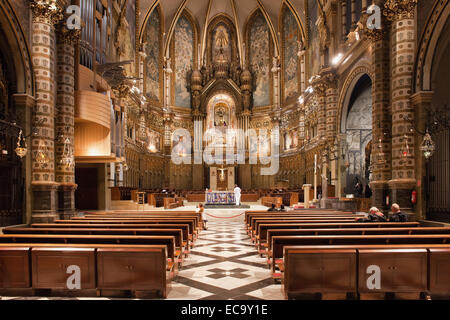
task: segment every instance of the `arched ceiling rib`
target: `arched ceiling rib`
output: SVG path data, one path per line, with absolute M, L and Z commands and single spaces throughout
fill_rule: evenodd
M 209 22 L 217 15 L 222 14 L 229 16 L 236 25 L 236 28 L 239 34 L 239 52 L 242 52 L 242 48 L 245 37 L 245 25 L 249 17 L 256 9 L 260 9 L 267 21 L 274 40 L 276 51 L 280 48 L 279 43 L 278 30 L 281 8 L 284 2 L 289 7 L 298 21 L 303 37 L 306 37 L 306 16 L 304 0 L 208 0 L 139 0 L 139 6 L 140 10 L 139 21 L 142 36 L 142 28 L 151 12 L 159 3 L 164 17 L 166 34 L 164 48 L 167 48 L 167 43 L 170 39 L 176 22 L 181 15 L 183 9 L 187 8 L 199 26 L 199 32 L 202 42 L 202 52 L 204 52 L 205 31 Z

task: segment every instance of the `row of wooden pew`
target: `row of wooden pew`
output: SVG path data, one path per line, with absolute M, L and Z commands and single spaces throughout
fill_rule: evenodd
M 260 255 L 266 257 L 274 280 L 282 282 L 286 298 L 317 297 L 338 299 L 355 298 L 366 299 L 391 297 L 420 298 L 450 296 L 450 228 L 440 227 L 420 227 L 419 222 L 391 223 L 364 223 L 356 222 L 357 214 L 330 210 L 311 209 L 285 212 L 246 211 L 245 220 L 247 231 Z
M 170 288 L 170 282 L 176 275 L 197 238 L 202 223 L 199 214 L 192 211 L 164 212 L 158 211 L 132 212 L 122 211 L 111 213 L 87 213 L 82 217 L 75 217 L 70 220 L 57 220 L 52 223 L 32 224 L 28 227 L 6 227 L 0 235 L 0 295 L 48 295 L 95 296 L 122 296 L 145 297 L 156 294 L 165 299 Z

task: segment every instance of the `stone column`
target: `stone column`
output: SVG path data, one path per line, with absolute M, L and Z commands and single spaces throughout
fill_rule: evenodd
M 347 36 L 347 26 L 346 28 L 347 22 L 347 0 L 342 0 L 341 3 L 342 13 L 341 11 L 342 21 L 341 20 L 342 27 L 342 38 L 345 42 L 345 40 Z
M 416 182 L 415 175 L 415 149 L 414 132 L 410 131 L 411 123 L 405 118 L 414 119 L 415 117 L 410 98 L 411 98 L 414 65 L 415 47 L 415 23 L 414 16 L 417 0 L 399 1 L 389 0 L 385 4 L 385 8 L 384 13 L 389 21 L 392 21 L 391 36 L 392 42 L 391 46 L 392 68 L 392 90 L 391 94 L 392 112 L 392 179 L 388 182 L 391 195 L 391 202 L 397 202 L 404 211 L 411 210 L 412 206 L 410 200 L 411 192 L 414 187 Z M 409 150 L 406 149 L 406 143 L 408 144 Z
M 302 188 L 304 192 L 304 206 L 305 208 L 309 208 L 310 204 L 309 205 L 310 199 L 310 194 L 311 184 L 304 184 Z
M 36 79 L 36 103 L 33 112 L 33 125 L 37 130 L 37 135 L 33 137 L 32 141 L 31 152 L 33 156 L 32 171 L 32 190 L 33 194 L 32 207 L 32 222 L 51 222 L 58 217 L 56 191 L 58 185 L 55 181 L 55 175 L 54 156 L 55 148 L 54 144 L 55 90 L 55 64 L 56 59 L 55 48 L 55 25 L 62 17 L 62 11 L 60 7 L 51 7 L 49 3 L 37 2 L 30 2 L 33 13 L 32 36 L 32 57 L 35 77 Z
M 194 148 L 194 162 L 192 166 L 192 188 L 195 190 L 200 190 L 204 189 L 204 179 L 203 156 L 203 127 L 204 115 L 200 112 L 198 110 L 194 110 L 193 116 L 194 124 L 194 142 L 193 140 Z
M 388 181 L 391 180 L 391 140 L 390 136 L 391 126 L 390 89 L 390 43 L 388 35 L 389 28 L 388 21 L 382 20 L 382 29 L 374 29 L 370 30 L 366 29 L 366 36 L 371 41 L 372 89 L 372 133 L 373 137 L 372 144 L 372 160 L 373 164 L 372 179 L 370 183 L 370 187 L 372 191 L 372 205 L 386 212 L 390 208 L 386 203 L 386 198 L 389 192 Z
M 74 139 L 74 100 L 75 80 L 74 76 L 75 68 L 75 50 L 80 34 L 80 30 L 75 29 L 71 30 L 67 29 L 64 23 L 61 23 L 57 31 L 57 100 L 55 122 L 55 127 L 57 135 L 55 141 L 56 171 L 56 182 L 60 184 L 58 192 L 58 209 L 61 219 L 69 219 L 75 214 L 75 197 L 74 195 L 76 188 L 74 173 L 75 165 L 73 157 Z M 70 154 L 72 157 L 72 163 L 67 163 L 63 160 Z
M 417 220 L 426 219 L 426 201 L 425 186 L 426 182 L 423 177 L 427 176 L 426 167 L 426 160 L 423 153 L 420 149 L 424 136 L 418 133 L 417 132 L 415 138 L 417 142 L 416 149 L 416 178 L 418 182 L 416 188 L 418 197 L 417 198 L 417 202 L 415 206 L 416 216 Z M 431 105 L 434 92 L 430 91 L 420 91 L 413 95 L 411 99 L 413 105 L 416 112 L 416 117 L 417 121 L 416 126 L 424 133 L 426 129 L 426 115 L 424 111 Z
M 325 79 L 320 78 L 314 82 L 313 80 L 313 85 L 315 93 L 317 97 L 318 107 L 318 126 L 317 124 L 318 130 L 319 144 L 322 145 L 326 143 L 326 138 L 327 134 L 326 123 L 327 120 L 326 115 L 326 86 Z
M 356 29 L 357 25 L 357 17 L 356 4 L 356 0 L 351 0 L 351 20 L 352 22 L 351 27 L 351 31 L 354 31 Z
M 163 122 L 164 120 L 164 148 L 163 152 L 164 156 L 164 165 L 163 184 L 163 188 L 169 188 L 170 184 L 170 180 L 171 152 L 171 135 L 172 115 L 169 113 L 164 113 Z
M 325 74 L 323 76 L 327 84 L 325 92 L 326 114 L 326 137 L 328 145 L 333 145 L 337 131 L 337 103 L 338 97 L 337 80 L 336 76 L 334 72 L 330 70 Z
M 23 128 L 23 132 L 24 136 L 30 135 L 31 123 L 33 109 L 35 105 L 35 98 L 27 94 L 23 93 L 24 94 L 14 94 L 13 97 L 16 111 L 22 115 L 20 118 L 23 122 L 18 124 Z M 27 224 L 31 223 L 32 211 L 32 190 L 31 186 L 32 178 L 32 154 L 29 150 L 27 154 L 22 160 L 23 168 L 23 175 L 25 179 L 25 188 L 24 192 L 25 200 L 25 213 L 23 222 Z M 27 145 L 29 148 L 31 144 L 31 136 L 25 140 Z

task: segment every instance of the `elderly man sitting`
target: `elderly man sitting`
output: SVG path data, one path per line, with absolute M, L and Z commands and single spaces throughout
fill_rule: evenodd
M 407 222 L 408 220 L 408 215 L 405 213 L 401 212 L 400 208 L 398 204 L 394 203 L 391 207 L 392 215 L 390 219 L 391 222 Z
M 373 208 L 370 208 L 367 218 L 356 218 L 356 221 L 361 222 L 386 222 L 387 220 L 383 213 L 379 211 L 379 209 L 375 207 L 371 207 Z

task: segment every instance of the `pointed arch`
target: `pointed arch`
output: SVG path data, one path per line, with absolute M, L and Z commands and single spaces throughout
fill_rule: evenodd
M 228 34 L 230 46 L 227 50 L 229 50 L 228 55 L 229 55 L 230 63 L 235 59 L 240 57 L 239 56 L 237 38 L 237 30 L 232 18 L 228 14 L 220 13 L 211 18 L 207 28 L 206 47 L 206 60 L 207 64 L 212 63 L 213 59 L 213 53 L 215 46 L 213 42 L 214 32 L 219 26 L 223 26 L 226 30 Z
M 14 64 L 17 89 L 16 87 L 17 93 L 24 93 L 34 97 L 35 91 L 35 78 L 31 61 L 31 56 L 26 37 L 14 9 L 11 5 L 9 0 L 0 1 L 0 26 L 3 28 L 12 58 Z

